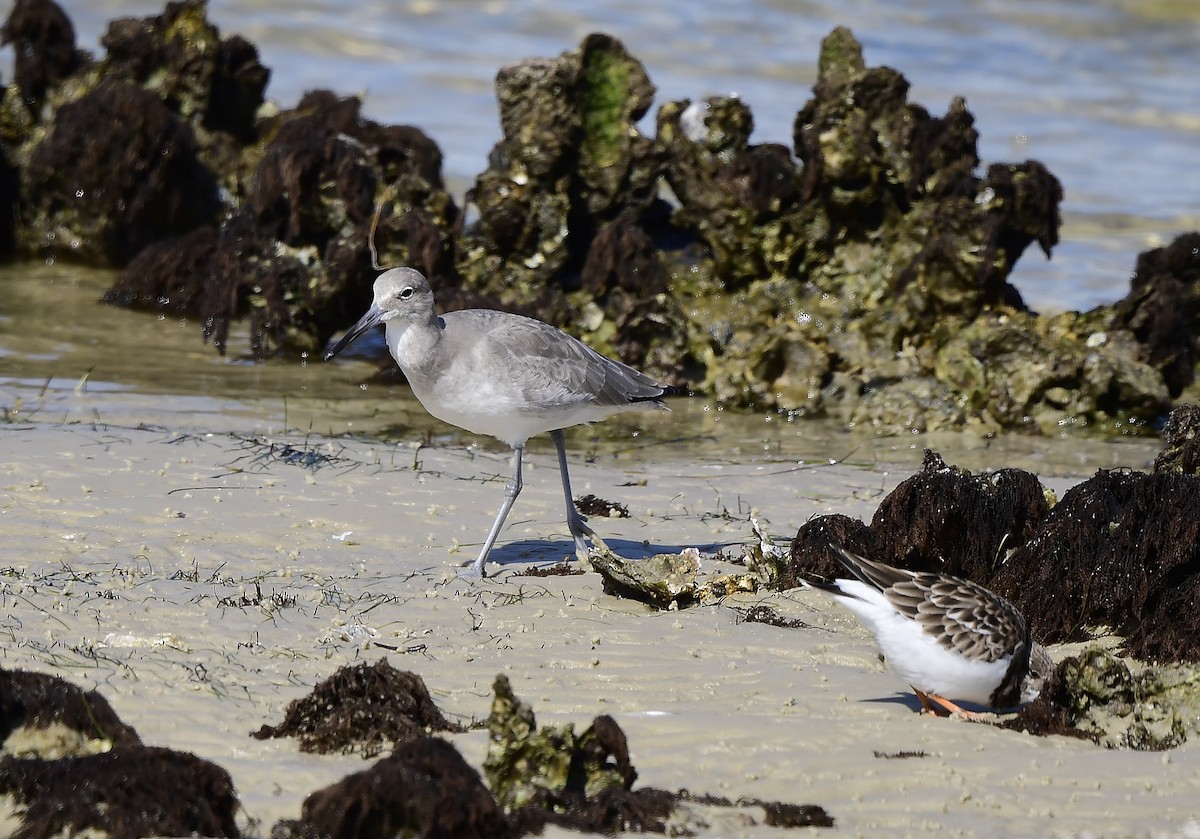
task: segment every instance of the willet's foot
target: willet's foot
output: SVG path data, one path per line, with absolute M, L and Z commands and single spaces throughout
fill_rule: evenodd
M 854 579 L 838 579 L 828 583 L 805 581 L 805 585 L 825 592 L 856 614 L 873 634 L 891 667 L 910 684 L 926 711 L 942 710 L 972 717 L 951 699 L 1002 709 L 1035 700 L 1055 665 L 1044 648 L 1032 640 L 1025 619 L 1013 604 L 976 583 L 949 575 L 908 571 L 876 562 L 838 548 L 836 557 Z
M 573 503 L 562 428 L 599 420 L 621 411 L 651 408 L 669 410 L 661 399 L 674 391 L 625 364 L 606 358 L 564 332 L 538 320 L 493 310 L 466 310 L 437 315 L 432 291 L 426 277 L 412 268 L 394 268 L 376 278 L 372 305 L 325 356 L 327 361 L 375 325 L 385 323 L 387 346 L 409 383 L 414 394 L 432 416 L 474 433 L 492 436 L 513 447 L 514 470 L 496 519 L 471 570 L 483 576 L 486 560 L 522 487 L 521 466 L 524 444 L 534 434 L 549 432 L 556 446 L 567 510 L 567 523 L 580 558 L 587 558 L 586 536 L 599 541 Z

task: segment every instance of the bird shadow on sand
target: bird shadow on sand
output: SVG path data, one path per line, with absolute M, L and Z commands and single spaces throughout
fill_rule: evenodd
M 491 551 L 488 561 L 490 575 L 500 570 L 523 570 L 529 564 L 552 564 L 564 561 L 574 562 L 576 558 L 573 542 L 569 538 L 557 540 L 531 539 L 511 542 L 495 548 Z M 605 543 L 614 553 L 627 560 L 642 560 L 661 554 L 678 554 L 688 547 L 697 547 L 702 555 L 719 550 L 725 545 L 684 546 L 671 544 L 649 544 L 643 541 L 614 538 L 606 538 Z
M 922 706 L 920 700 L 915 694 L 907 692 L 899 692 L 890 696 L 870 698 L 859 700 L 864 703 L 902 705 L 918 714 L 922 713 Z M 975 713 L 1005 713 L 1016 709 L 995 709 L 982 705 L 965 701 L 954 700 L 956 704 L 960 706 L 963 710 Z
M 859 701 L 863 703 L 876 704 L 901 705 L 915 712 L 919 713 L 922 707 L 919 699 L 913 693 L 897 693 L 887 696 L 861 699 Z

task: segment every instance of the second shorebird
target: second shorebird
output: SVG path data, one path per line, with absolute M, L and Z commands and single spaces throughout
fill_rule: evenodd
M 857 615 L 875 637 L 888 663 L 912 688 L 926 711 L 956 712 L 971 718 L 952 699 L 1002 710 L 1034 700 L 1055 666 L 1044 648 L 1032 640 L 1025 619 L 1013 604 L 974 582 L 949 575 L 900 569 L 836 548 L 836 557 L 853 578 L 826 583 L 805 581 L 806 585 L 826 592 Z
M 522 487 L 521 467 L 524 444 L 534 434 L 549 432 L 556 446 L 567 510 L 567 523 L 581 558 L 587 558 L 585 535 L 599 541 L 575 506 L 569 482 L 563 428 L 599 420 L 618 412 L 642 408 L 669 410 L 661 399 L 674 391 L 625 364 L 606 358 L 573 337 L 542 321 L 494 310 L 474 309 L 437 315 L 433 293 L 425 276 L 411 268 L 394 268 L 376 278 L 372 306 L 325 356 L 327 361 L 375 325 L 385 323 L 387 346 L 418 400 L 432 416 L 474 433 L 491 436 L 513 446 L 514 473 L 504 490 L 504 500 L 472 570 L 483 576 L 487 558 Z

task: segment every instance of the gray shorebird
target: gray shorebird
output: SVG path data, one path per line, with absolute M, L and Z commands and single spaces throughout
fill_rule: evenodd
M 514 472 L 504 489 L 504 499 L 472 571 L 484 576 L 486 560 L 522 487 L 521 466 L 524 443 L 535 434 L 549 432 L 556 446 L 567 510 L 567 524 L 581 559 L 589 555 L 585 536 L 602 543 L 575 507 L 570 487 L 563 428 L 600 420 L 618 412 L 640 409 L 669 409 L 661 399 L 675 391 L 625 364 L 609 359 L 559 329 L 532 318 L 481 308 L 437 315 L 433 293 L 426 278 L 411 267 L 389 269 L 375 280 L 371 306 L 324 357 L 327 361 L 378 323 L 385 324 L 387 346 L 418 400 L 435 418 L 474 433 L 494 437 L 513 447 Z

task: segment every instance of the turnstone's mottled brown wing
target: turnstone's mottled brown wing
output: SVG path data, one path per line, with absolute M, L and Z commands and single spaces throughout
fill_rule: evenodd
M 930 573 L 918 573 L 909 580 L 896 583 L 884 594 L 901 612 L 914 618 L 928 634 L 936 638 L 941 645 L 970 659 L 992 662 L 1018 653 L 1028 640 L 1027 626 L 1022 616 L 1012 604 L 985 588 L 968 580 Z
M 842 565 L 848 571 L 857 579 L 881 591 L 885 591 L 892 586 L 897 583 L 909 580 L 914 576 L 914 572 L 893 567 L 882 563 L 876 562 L 838 547 L 835 551 L 835 557 Z
M 899 613 L 914 620 L 944 647 L 971 659 L 991 662 L 1021 652 L 1023 644 L 1028 647 L 1028 627 L 1016 607 L 989 590 L 971 581 L 947 575 L 903 570 L 838 549 L 840 562 L 860 580 L 879 589 Z

